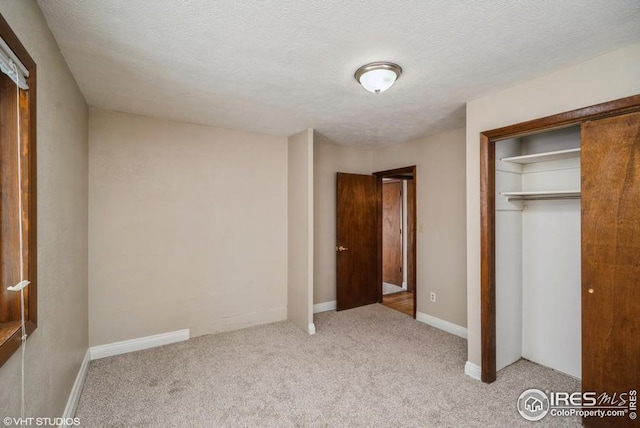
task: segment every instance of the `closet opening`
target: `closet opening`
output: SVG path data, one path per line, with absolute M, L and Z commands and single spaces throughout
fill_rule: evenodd
M 580 125 L 495 141 L 495 276 L 497 349 L 496 356 L 496 370 L 500 370 L 523 358 L 579 379 L 581 375 L 581 262 L 580 147 Z
M 496 371 L 516 358 L 525 357 L 581 379 L 583 391 L 623 392 L 639 381 L 636 362 L 640 352 L 640 343 L 627 340 L 640 327 L 636 314 L 640 309 L 636 277 L 640 277 L 640 264 L 637 249 L 640 245 L 640 198 L 628 196 L 640 194 L 640 174 L 628 174 L 639 169 L 636 153 L 640 145 L 640 94 L 629 97 L 487 131 L 480 133 L 480 237 L 481 379 L 488 384 L 496 380 Z M 543 318 L 553 312 L 552 323 Z M 539 311 L 541 307 L 546 312 L 542 318 Z

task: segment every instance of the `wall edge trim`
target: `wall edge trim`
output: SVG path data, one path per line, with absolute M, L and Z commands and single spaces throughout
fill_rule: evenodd
M 481 368 L 477 365 L 468 361 L 467 361 L 465 365 L 464 371 L 466 375 L 476 380 L 481 381 Z
M 184 329 L 171 332 L 154 335 L 96 346 L 90 348 L 91 361 L 103 358 L 137 351 L 161 346 L 190 339 L 190 329 Z
M 91 357 L 91 353 L 89 349 L 87 349 L 73 385 L 69 394 L 69 397 L 62 416 L 63 420 L 59 427 L 62 428 L 66 428 L 70 426 L 66 422 L 75 417 L 75 415 L 84 384 L 88 370 Z
M 330 301 L 319 303 L 313 305 L 313 314 L 318 313 L 330 311 L 335 311 L 336 309 L 336 302 L 337 301 L 334 300 Z
M 449 333 L 453 334 L 462 338 L 467 339 L 467 328 L 458 325 L 432 316 L 421 312 L 416 312 L 416 320 Z

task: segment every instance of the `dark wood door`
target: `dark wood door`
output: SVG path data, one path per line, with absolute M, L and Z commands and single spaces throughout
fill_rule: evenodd
M 582 373 L 583 391 L 595 391 L 598 395 L 605 392 L 610 396 L 640 389 L 640 112 L 583 123 L 581 136 L 582 212 Z M 584 420 L 586 426 L 630 426 L 638 423 L 627 416 L 610 418 L 589 418 Z
M 378 271 L 377 267 L 378 259 L 378 194 L 377 190 L 378 182 L 375 176 L 337 173 L 337 239 L 336 246 L 337 268 L 337 310 L 343 310 L 378 302 Z
M 383 254 L 383 281 L 389 283 L 401 286 L 403 277 L 402 272 L 402 258 L 403 254 L 402 247 L 402 181 L 398 181 L 384 182 L 382 188 L 382 224 L 383 236 L 382 240 Z

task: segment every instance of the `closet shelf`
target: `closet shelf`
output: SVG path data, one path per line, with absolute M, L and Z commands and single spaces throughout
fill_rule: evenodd
M 548 152 L 533 154 L 501 158 L 500 161 L 522 164 L 526 164 L 551 161 L 565 159 L 576 158 L 580 156 L 580 148 L 573 148 L 575 149 L 570 149 Z
M 501 192 L 500 195 L 506 197 L 507 202 L 516 201 L 541 200 L 575 199 L 580 199 L 580 190 L 563 190 L 559 191 L 529 191 L 507 192 Z

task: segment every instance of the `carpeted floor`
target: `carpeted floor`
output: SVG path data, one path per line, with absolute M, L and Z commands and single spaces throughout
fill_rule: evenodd
M 401 287 L 394 284 L 383 282 L 383 295 L 387 295 L 401 292 L 408 291 L 406 290 Z
M 315 314 L 317 335 L 309 336 L 287 321 L 222 334 L 203 336 L 180 343 L 91 362 L 87 378 L 76 415 L 84 427 L 450 427 L 525 427 L 534 424 L 521 418 L 516 409 L 516 401 L 521 392 L 529 388 L 559 391 L 578 391 L 579 381 L 526 361 L 521 361 L 499 372 L 497 381 L 488 386 L 463 374 L 467 352 L 465 340 L 420 323 L 381 304 L 346 311 Z M 578 418 L 560 418 L 547 415 L 540 426 L 581 426 Z

